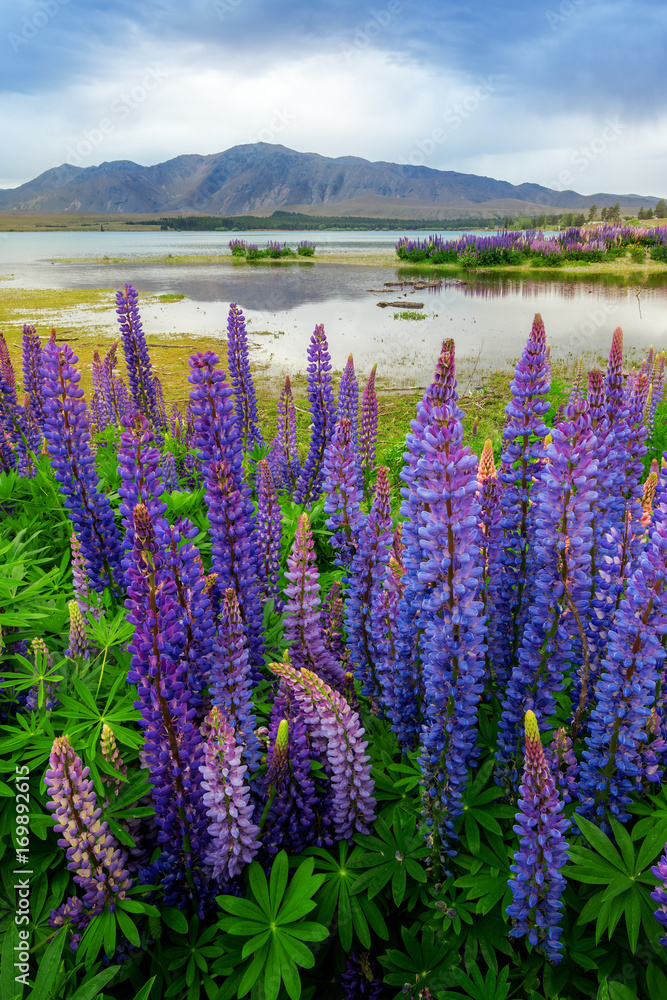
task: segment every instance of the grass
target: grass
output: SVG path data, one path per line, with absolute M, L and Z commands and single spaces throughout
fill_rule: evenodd
M 184 294 L 174 293 L 164 293 L 156 297 L 158 302 L 175 302 L 183 300 L 186 296 Z
M 102 225 L 106 231 L 154 231 L 160 228 L 159 220 L 162 216 L 146 214 L 134 215 L 129 218 L 121 218 L 117 215 L 76 213 L 20 215 L 19 214 L 0 214 L 0 232 L 37 232 L 60 231 L 99 231 Z
M 393 315 L 394 320 L 400 319 L 401 320 L 423 320 L 427 318 L 426 314 L 415 311 L 406 310 L 401 312 L 395 312 Z

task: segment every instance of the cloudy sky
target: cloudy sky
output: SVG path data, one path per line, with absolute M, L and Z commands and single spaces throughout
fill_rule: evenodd
M 185 153 L 215 153 L 236 144 L 262 140 L 331 156 L 353 155 L 488 175 L 516 183 L 531 181 L 559 189 L 667 196 L 667 89 L 664 85 L 664 54 L 667 44 L 667 7 L 662 0 L 518 0 L 463 2 L 442 0 L 286 0 L 6 0 L 0 4 L 0 188 L 13 187 L 64 161 L 86 166 L 121 158 L 149 165 Z

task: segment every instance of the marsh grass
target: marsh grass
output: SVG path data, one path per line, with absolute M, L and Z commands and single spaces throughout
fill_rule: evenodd
M 427 318 L 427 315 L 413 310 L 408 310 L 400 312 L 396 312 L 392 315 L 394 320 L 423 320 Z

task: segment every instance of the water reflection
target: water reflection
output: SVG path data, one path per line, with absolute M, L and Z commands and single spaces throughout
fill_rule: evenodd
M 224 336 L 229 301 L 238 302 L 247 313 L 256 362 L 263 362 L 273 374 L 302 370 L 308 339 L 317 322 L 325 325 L 335 367 L 341 370 L 351 350 L 362 373 L 378 361 L 382 375 L 393 384 L 422 384 L 430 377 L 443 337 L 454 336 L 462 371 L 512 364 L 521 352 L 535 312 L 542 313 L 555 360 L 583 354 L 589 361 L 606 356 L 615 326 L 623 326 L 627 349 L 645 352 L 652 342 L 658 350 L 667 348 L 667 282 L 658 274 L 638 282 L 622 276 L 565 275 L 551 272 L 531 275 L 465 273 L 444 277 L 439 285 L 433 285 L 433 270 L 299 262 L 284 266 L 249 266 L 149 263 L 138 260 L 130 264 L 25 264 L 21 280 L 28 287 L 117 288 L 129 280 L 145 299 L 142 311 L 147 332 L 154 336 L 198 335 L 216 341 Z M 108 312 L 95 314 L 92 321 L 113 336 L 116 326 L 110 295 Z M 181 302 L 161 303 L 145 295 L 171 292 L 186 296 Z M 84 310 L 67 318 L 69 323 L 89 323 Z M 424 319 L 407 320 L 394 317 L 402 312 L 418 312 Z M 379 301 L 398 304 L 378 309 Z

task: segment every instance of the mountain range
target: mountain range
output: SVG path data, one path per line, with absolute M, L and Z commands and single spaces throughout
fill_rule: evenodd
M 654 207 L 659 198 L 629 194 L 597 193 L 585 196 L 571 190 L 557 191 L 534 183 L 513 184 L 484 176 L 381 161 L 373 162 L 354 156 L 331 158 L 312 153 L 301 153 L 276 144 L 258 143 L 235 146 L 223 152 L 209 155 L 187 154 L 150 167 L 123 160 L 86 167 L 65 164 L 46 171 L 33 180 L 12 189 L 0 189 L 0 213 L 39 214 L 82 213 L 128 214 L 149 213 L 224 215 L 267 215 L 277 209 L 323 215 L 416 219 L 487 218 L 587 210 L 594 202 L 598 209 L 618 203 L 624 208 Z

